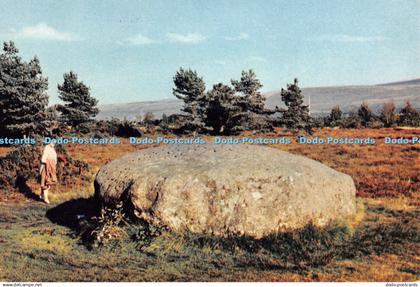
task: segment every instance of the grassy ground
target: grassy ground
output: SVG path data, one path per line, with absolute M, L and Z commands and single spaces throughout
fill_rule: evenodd
M 113 237 L 103 245 L 85 241 L 91 222 L 77 217 L 78 213 L 93 217 L 92 181 L 75 186 L 57 186 L 51 197 L 52 205 L 48 206 L 18 192 L 0 197 L 0 281 L 229 281 L 412 281 L 420 279 L 420 225 L 419 148 L 412 146 L 385 145 L 363 146 L 305 146 L 293 145 L 276 147 L 313 158 L 352 176 L 358 188 L 358 216 L 346 227 L 332 225 L 322 229 L 309 226 L 302 230 L 278 235 L 256 241 L 248 238 L 224 239 L 194 234 L 175 234 L 168 231 L 153 231 L 139 225 L 126 223 L 109 226 L 110 233 Z M 125 144 L 120 146 L 73 146 L 68 149 L 74 157 L 88 161 L 92 168 L 90 175 L 92 180 L 99 167 L 111 159 L 143 147 Z M 317 131 L 317 136 L 354 137 L 374 137 L 419 135 L 419 130 L 397 131 L 392 129 L 372 130 L 328 130 Z M 267 136 L 277 137 L 285 135 L 281 130 Z M 38 185 L 30 181 L 29 185 L 36 193 Z

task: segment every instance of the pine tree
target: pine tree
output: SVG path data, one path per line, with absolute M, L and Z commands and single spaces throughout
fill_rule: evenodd
M 59 98 L 66 103 L 63 105 L 57 105 L 57 109 L 60 113 L 60 121 L 64 124 L 79 129 L 80 125 L 84 126 L 92 121 L 92 118 L 96 116 L 98 111 L 97 105 L 99 101 L 90 95 L 90 88 L 82 82 L 78 80 L 77 74 L 72 71 L 64 74 L 64 81 L 62 85 L 58 85 Z
M 357 112 L 357 113 L 362 125 L 365 127 L 367 127 L 368 126 L 370 122 L 374 120 L 374 115 L 367 102 L 363 102 L 359 108 Z
M 167 115 L 165 114 L 167 113 L 163 113 L 161 118 L 161 122 L 166 125 L 170 124 L 169 123 L 169 120 Z
M 247 71 L 242 71 L 240 81 L 231 80 L 234 91 L 240 94 L 235 96 L 235 104 L 241 109 L 241 113 L 235 113 L 230 121 L 229 120 L 230 125 L 229 129 L 238 131 L 247 130 L 257 130 L 261 131 L 266 130 L 272 130 L 273 126 L 273 120 L 268 116 L 275 113 L 275 110 L 270 110 L 265 108 L 265 98 L 260 91 L 263 86 L 252 69 Z
M 146 112 L 143 117 L 143 122 L 146 123 L 151 123 L 155 118 L 154 114 L 152 113 L 154 112 L 149 112 L 151 111 L 147 112 Z
M 195 71 L 189 70 L 184 70 L 181 68 L 174 77 L 175 88 L 173 90 L 174 95 L 178 98 L 184 101 L 183 111 L 189 115 L 188 123 L 196 130 L 198 129 L 211 131 L 213 133 L 226 133 L 234 131 L 257 129 L 262 129 L 269 130 L 272 126 L 266 115 L 275 112 L 263 109 L 265 100 L 260 91 L 262 85 L 252 70 L 242 72 L 240 81 L 231 80 L 233 88 L 221 83 L 214 85 L 212 90 L 206 93 L 203 79 L 199 77 Z
M 302 92 L 298 85 L 298 80 L 294 78 L 294 84 L 287 84 L 287 90 L 281 89 L 281 97 L 287 108 L 283 113 L 282 121 L 287 128 L 292 129 L 306 129 L 310 131 L 312 126 L 312 120 L 309 114 L 309 109 L 307 105 L 304 105 L 303 96 Z
M 199 129 L 204 127 L 204 123 L 205 113 L 204 109 L 205 99 L 205 84 L 203 78 L 199 77 L 196 71 L 192 71 L 191 69 L 185 70 L 182 68 L 177 72 L 173 79 L 175 87 L 173 89 L 173 93 L 177 98 L 182 100 L 184 104 L 182 111 L 188 114 L 189 118 L 189 123 L 194 130 Z
M 234 90 L 230 87 L 221 83 L 213 86 L 213 89 L 207 93 L 206 102 L 207 100 L 205 126 L 210 127 L 215 134 L 223 133 L 231 129 L 231 124 L 228 123 L 236 114 L 241 112 L 240 106 L 235 102 L 235 97 Z
M 169 120 L 168 116 L 164 113 L 163 112 L 159 125 L 164 132 L 167 132 L 169 128 Z
M 155 117 L 153 113 L 153 112 L 149 112 L 151 111 L 145 113 L 142 121 L 143 123 L 146 127 L 146 128 L 150 128 L 150 127 L 153 123 Z
M 400 113 L 400 117 L 398 123 L 401 126 L 408 126 L 419 127 L 420 125 L 420 112 L 415 109 L 412 105 L 410 101 L 407 101 L 405 107 L 401 109 Z
M 48 89 L 48 80 L 42 76 L 42 71 L 37 56 L 28 62 L 23 61 L 19 54 L 19 52 L 14 43 L 12 41 L 3 43 L 3 52 L 0 56 L 0 131 L 6 135 L 23 136 L 32 136 L 36 134 L 45 134 L 47 129 L 51 124 L 50 117 L 47 110 L 48 102 L 47 87 Z
M 265 101 L 265 97 L 261 94 L 260 90 L 262 86 L 261 82 L 257 78 L 255 73 L 252 69 L 247 71 L 242 71 L 241 75 L 241 79 L 239 81 L 231 80 L 232 86 L 234 87 L 235 91 L 241 94 L 245 97 L 245 101 L 246 105 L 245 109 L 260 114 L 264 112 Z
M 398 120 L 398 116 L 396 112 L 396 108 L 394 102 L 392 101 L 388 101 L 390 102 L 384 103 L 380 116 L 380 119 L 384 125 L 386 127 L 390 127 L 394 125 L 397 121 Z
M 346 128 L 360 129 L 362 126 L 362 124 L 360 118 L 358 114 L 358 110 L 354 108 L 353 109 L 349 111 L 348 116 L 343 119 L 343 123 L 342 125 Z
M 342 120 L 342 112 L 339 106 L 338 105 L 334 107 L 333 107 L 327 119 L 327 123 L 326 124 L 331 127 L 335 127 L 340 125 Z

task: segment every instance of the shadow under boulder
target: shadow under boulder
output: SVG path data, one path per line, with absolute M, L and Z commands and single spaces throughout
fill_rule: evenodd
M 46 214 L 47 217 L 51 222 L 74 229 L 78 229 L 80 226 L 80 221 L 83 219 L 88 219 L 98 215 L 99 210 L 99 206 L 95 201 L 93 197 L 89 198 L 84 198 L 74 199 L 60 204 L 48 210 Z

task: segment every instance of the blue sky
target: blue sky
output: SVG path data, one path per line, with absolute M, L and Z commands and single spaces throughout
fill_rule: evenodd
M 73 69 L 91 89 L 92 93 L 102 104 L 172 98 L 172 78 L 179 67 L 194 68 L 204 77 L 208 88 L 218 82 L 228 82 L 233 78 L 239 78 L 242 69 L 254 69 L 264 85 L 263 91 L 277 90 L 298 77 L 303 87 L 362 84 L 373 84 L 420 77 L 420 1 L 416 0 L 252 0 L 165 0 L 85 1 L 81 0 L 59 1 L 2 0 L 0 14 L 0 41 L 14 40 L 25 60 L 38 54 L 45 75 L 49 78 L 49 90 L 52 104 L 57 102 L 56 84 L 61 82 L 63 73 Z

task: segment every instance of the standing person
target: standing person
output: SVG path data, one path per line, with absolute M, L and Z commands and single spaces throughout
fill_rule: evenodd
M 51 142 L 45 146 L 42 154 L 40 171 L 41 179 L 41 198 L 45 203 L 49 204 L 48 193 L 52 185 L 57 183 L 56 167 L 57 163 L 57 154 L 54 148 L 54 144 L 55 143 Z

